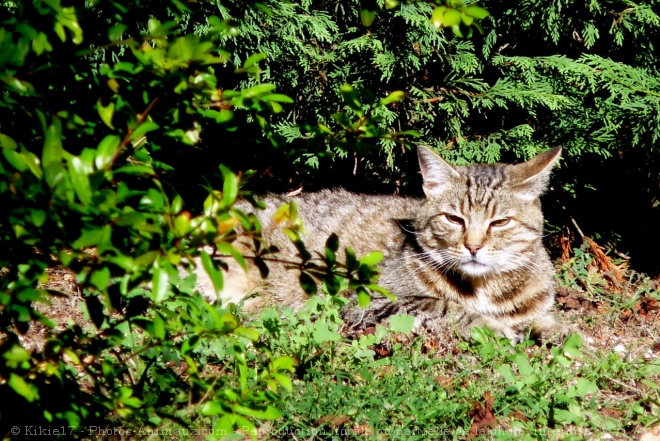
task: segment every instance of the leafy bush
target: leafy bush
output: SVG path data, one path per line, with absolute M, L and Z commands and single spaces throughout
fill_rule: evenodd
M 229 254 L 239 254 L 229 245 L 236 233 L 233 226 L 241 224 L 244 234 L 258 234 L 253 219 L 231 208 L 243 182 L 241 177 L 221 166 L 222 191 L 207 191 L 196 215 L 185 209 L 183 198 L 172 190 L 178 176 L 164 159 L 182 157 L 199 141 L 201 120 L 207 117 L 231 132 L 235 111 L 255 116 L 276 110 L 290 98 L 274 93 L 274 85 L 263 83 L 233 91 L 220 82 L 235 72 L 257 75 L 257 56 L 235 69 L 228 61 L 229 55 L 216 41 L 233 29 L 220 18 L 209 16 L 210 29 L 202 36 L 185 31 L 186 19 L 200 20 L 205 8 L 191 9 L 179 2 L 101 2 L 78 8 L 52 1 L 4 3 L 2 8 L 11 14 L 0 31 L 0 62 L 2 66 L 0 192 L 3 209 L 0 218 L 0 318 L 3 330 L 0 342 L 0 386 L 2 423 L 0 433 L 7 434 L 10 424 L 21 429 L 36 426 L 68 427 L 67 436 L 85 427 L 103 430 L 115 419 L 127 430 L 143 425 L 156 429 L 171 422 L 183 428 L 212 428 L 217 436 L 230 434 L 238 427 L 253 428 L 255 419 L 272 419 L 281 415 L 276 406 L 295 362 L 289 357 L 274 358 L 255 349 L 258 332 L 243 325 L 235 310 L 212 306 L 191 291 L 194 278 L 181 281 L 177 268 L 199 255 L 218 288 L 222 282 L 220 270 L 200 245 L 210 244 Z M 83 308 L 88 320 L 66 326 L 69 317 L 54 317 L 48 306 L 69 293 L 56 292 L 50 279 L 56 266 L 70 269 L 83 289 Z M 38 323 L 53 331 L 35 342 L 34 330 Z M 25 333 L 33 333 L 26 348 Z

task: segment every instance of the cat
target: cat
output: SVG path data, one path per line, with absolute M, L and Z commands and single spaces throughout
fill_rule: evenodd
M 395 301 L 375 296 L 366 310 L 353 306 L 343 316 L 350 325 L 357 327 L 379 322 L 394 314 L 409 314 L 415 317 L 416 329 L 436 329 L 440 326 L 452 326 L 461 337 L 469 338 L 472 327 L 488 326 L 496 335 L 505 337 L 515 343 L 521 341 L 529 328 L 531 334 L 543 338 L 553 333 L 566 333 L 566 329 L 552 315 L 554 300 L 553 266 L 542 243 L 544 221 L 539 197 L 547 187 L 551 170 L 560 157 L 561 147 L 554 148 L 518 165 L 507 164 L 452 166 L 426 146 L 418 146 L 418 155 L 423 181 L 424 199 L 351 193 L 344 190 L 329 190 L 290 197 L 273 195 L 266 197 L 267 208 L 256 213 L 263 226 L 262 233 L 267 242 L 280 248 L 277 257 L 283 261 L 300 261 L 297 250 L 281 230 L 274 225 L 273 216 L 277 207 L 291 200 L 295 200 L 304 228 L 303 241 L 311 252 L 323 252 L 326 239 L 333 233 L 337 233 L 343 247 L 350 247 L 358 256 L 379 250 L 385 255 L 379 266 L 380 277 L 377 282 L 397 297 Z M 253 265 L 245 272 L 234 262 L 229 262 L 224 288 L 219 297 L 223 303 L 244 301 L 246 309 L 258 309 L 272 303 L 301 308 L 307 299 L 299 285 L 299 271 L 283 263 L 269 263 L 270 275 L 263 281 Z M 203 271 L 198 271 L 198 289 L 210 299 L 216 298 L 212 283 Z M 252 254 L 250 243 L 238 240 L 234 245 L 246 255 Z M 244 201 L 237 206 L 249 212 L 251 206 Z M 260 296 L 245 299 L 246 295 L 260 291 Z

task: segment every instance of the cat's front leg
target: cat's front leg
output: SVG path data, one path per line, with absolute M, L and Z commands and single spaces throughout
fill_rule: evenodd
M 433 315 L 429 314 L 416 314 L 416 319 L 415 323 L 418 330 L 422 329 L 433 334 L 441 335 L 441 328 L 452 328 L 462 338 L 466 340 L 471 340 L 471 332 L 474 327 L 488 327 L 497 337 L 504 337 L 510 340 L 512 344 L 516 344 L 522 341 L 524 337 L 524 333 L 522 331 L 509 326 L 494 318 L 479 313 L 466 310 L 463 306 L 456 303 L 450 303 L 444 314 Z
M 473 327 L 488 327 L 496 337 L 505 337 L 514 345 L 524 340 L 524 333 L 521 331 L 507 325 L 494 318 L 477 313 L 465 312 L 459 318 L 457 316 L 456 329 L 460 336 L 467 340 L 471 339 L 471 335 Z
M 586 335 L 581 331 L 573 326 L 569 326 L 559 321 L 551 314 L 548 314 L 536 320 L 531 326 L 531 336 L 535 339 L 544 342 L 556 342 L 561 343 L 571 334 L 579 334 L 584 344 L 588 346 L 593 339 Z

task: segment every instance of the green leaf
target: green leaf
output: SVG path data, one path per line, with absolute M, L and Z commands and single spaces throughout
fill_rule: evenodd
M 146 217 L 143 213 L 136 211 L 127 211 L 114 220 L 114 223 L 119 226 L 124 227 L 129 226 L 136 227 L 146 222 Z
M 218 317 L 217 322 L 217 328 L 223 332 L 231 332 L 239 327 L 239 321 L 237 317 L 231 313 L 226 313 Z
M 371 296 L 364 287 L 358 287 L 357 290 L 357 297 L 358 303 L 360 307 L 366 309 L 369 305 L 371 301 Z
M 346 260 L 346 264 L 348 269 L 352 270 L 356 270 L 359 268 L 360 264 L 353 250 L 349 248 L 345 248 Z
M 135 130 L 131 133 L 130 140 L 133 142 L 137 141 L 144 136 L 149 132 L 159 129 L 159 125 L 152 121 L 146 121 L 141 124 L 135 128 Z
M 238 181 L 237 177 L 233 172 L 223 165 L 219 165 L 224 178 L 223 189 L 223 193 L 220 208 L 226 208 L 232 205 L 235 201 L 238 195 Z
M 105 238 L 106 234 L 106 228 L 97 228 L 87 229 L 83 228 L 81 236 L 77 240 L 73 242 L 72 247 L 78 250 L 85 248 L 98 246 L 102 243 Z
M 392 9 L 396 8 L 399 4 L 399 1 L 397 0 L 385 0 L 385 7 L 388 9 Z
M 393 102 L 398 102 L 402 101 L 406 98 L 407 94 L 403 91 L 395 91 L 391 93 L 387 96 L 387 97 L 380 100 L 379 103 L 380 106 L 384 106 Z
M 483 19 L 491 15 L 490 14 L 486 9 L 476 5 L 470 5 L 463 9 L 463 12 L 468 15 L 475 18 L 476 19 Z
M 202 407 L 200 413 L 206 416 L 213 416 L 225 413 L 224 409 L 220 401 L 214 400 L 216 401 L 207 401 Z
M 90 171 L 86 165 L 79 156 L 74 156 L 69 161 L 69 175 L 74 191 L 78 197 L 78 198 L 84 205 L 88 205 L 91 201 L 92 197 L 92 192 L 88 174 Z
M 54 162 L 60 163 L 62 159 L 63 148 L 62 145 L 61 134 L 59 126 L 55 124 L 51 124 L 46 131 L 44 145 L 42 153 L 42 163 L 44 167 Z
M 212 282 L 216 293 L 222 292 L 223 284 L 223 278 L 222 271 L 217 268 L 216 264 L 213 259 L 206 251 L 202 251 L 200 255 L 203 267 L 207 275 L 208 275 Z
M 337 341 L 341 339 L 341 335 L 337 332 L 330 329 L 328 324 L 322 319 L 318 319 L 314 324 L 314 329 L 312 333 L 313 338 L 315 343 L 320 344 L 326 342 L 333 341 Z
M 271 94 L 264 97 L 270 101 L 274 101 L 278 102 L 289 103 L 289 104 L 294 102 L 294 100 L 288 96 L 283 94 Z
M 2 151 L 4 157 L 14 168 L 20 172 L 25 172 L 28 168 L 25 158 L 22 154 L 14 150 L 4 149 Z
M 414 316 L 408 315 L 400 315 L 392 315 L 389 319 L 389 327 L 392 332 L 401 333 L 407 334 L 411 332 L 413 328 L 415 320 Z
M 273 378 L 279 383 L 282 388 L 289 392 L 292 392 L 293 388 L 293 384 L 291 378 L 284 374 L 278 373 L 272 373 L 271 376 Z
M 263 83 L 248 88 L 241 91 L 242 95 L 249 98 L 255 98 L 260 96 L 271 92 L 276 89 L 276 85 L 271 83 Z
M 17 92 L 21 94 L 31 96 L 29 95 L 34 95 L 35 90 L 31 83 L 11 76 L 6 76 L 4 77 L 0 77 L 6 84 Z
M 166 329 L 165 322 L 161 315 L 157 311 L 154 315 L 153 326 L 153 337 L 162 340 L 166 339 Z
M 366 254 L 359 260 L 360 263 L 365 265 L 372 266 L 378 264 L 384 257 L 384 255 L 380 252 L 377 251 Z
M 96 150 L 95 159 L 95 165 L 98 170 L 103 170 L 109 165 L 112 158 L 115 152 L 121 141 L 119 136 L 112 134 L 104 137 L 99 144 Z
M 35 385 L 28 383 L 20 376 L 10 371 L 9 379 L 7 383 L 16 393 L 24 397 L 28 402 L 32 402 L 40 397 L 37 388 Z
M 369 290 L 377 292 L 382 295 L 388 299 L 392 301 L 394 301 L 397 299 L 395 295 L 391 293 L 385 288 L 377 285 L 373 283 L 370 284 L 366 286 Z
M 121 23 L 118 23 L 112 26 L 111 26 L 108 32 L 108 37 L 110 41 L 116 41 L 121 39 L 123 34 L 128 28 L 125 24 Z
M 258 341 L 260 336 L 259 332 L 254 329 L 246 327 L 241 326 L 237 326 L 233 331 L 234 334 L 242 336 L 247 338 L 252 341 Z
M 73 35 L 72 42 L 77 45 L 82 43 L 83 39 L 83 32 L 78 22 L 74 7 L 63 7 L 56 16 L 57 21 L 58 19 L 57 25 L 61 25 L 67 28 L 71 31 Z M 63 31 L 60 31 L 60 38 L 64 41 L 66 40 L 62 37 Z
M 47 218 L 47 214 L 45 210 L 35 209 L 29 209 L 30 216 L 29 217 L 31 222 L 37 227 L 41 227 L 45 222 Z
M 3 355 L 3 358 L 5 358 L 7 366 L 11 368 L 15 369 L 25 362 L 29 361 L 31 357 L 30 353 L 21 346 L 17 344 L 11 346 L 10 351 L 6 351 Z
M 252 408 L 240 405 L 236 405 L 231 408 L 237 413 L 256 418 L 269 420 L 273 420 L 282 417 L 282 413 L 276 408 L 272 406 L 268 406 L 264 408 L 258 408 L 256 407 Z
M 582 423 L 582 419 L 580 416 L 576 415 L 571 412 L 567 410 L 561 409 L 554 409 L 554 419 L 558 422 L 565 423 L 569 423 L 580 424 Z
M 220 242 L 216 244 L 218 251 L 224 254 L 228 254 L 232 256 L 245 272 L 248 268 L 247 263 L 245 259 L 241 253 L 234 247 L 230 244 L 226 242 Z
M 300 285 L 305 293 L 309 295 L 315 295 L 318 289 L 316 280 L 309 274 L 305 272 L 301 272 L 299 277 L 299 281 Z
M 524 354 L 517 354 L 515 358 L 515 363 L 521 376 L 526 377 L 532 376 L 534 374 L 535 370 L 530 364 L 527 358 Z
M 267 54 L 265 53 L 257 53 L 248 57 L 243 64 L 243 69 L 246 69 L 267 58 Z
M 325 247 L 330 250 L 334 252 L 338 251 L 339 245 L 339 239 L 337 235 L 338 234 L 332 233 L 328 238 L 326 241 Z
M 588 380 L 584 378 L 579 378 L 575 386 L 577 393 L 577 397 L 583 397 L 589 394 L 597 393 L 599 389 L 596 383 L 592 381 Z
M 287 356 L 283 356 L 271 361 L 269 369 L 272 372 L 276 372 L 284 370 L 288 371 L 293 372 L 297 363 L 293 358 Z
M 336 295 L 341 288 L 341 282 L 342 278 L 338 275 L 328 271 L 323 279 L 323 282 L 327 291 L 331 295 Z
M 360 16 L 362 24 L 366 27 L 370 27 L 375 19 L 376 15 L 376 11 L 363 8 L 360 11 Z
M 503 364 L 497 369 L 507 382 L 512 385 L 516 383 L 516 379 L 511 368 L 511 364 Z
M 161 303 L 166 297 L 168 292 L 169 286 L 169 279 L 170 279 L 168 271 L 164 268 L 158 266 L 154 266 L 153 270 L 152 279 L 152 298 L 155 303 Z
M 461 14 L 458 10 L 454 9 L 447 9 L 444 13 L 442 18 L 442 22 L 444 27 L 451 27 L 460 25 L 461 19 Z
M 575 358 L 579 357 L 580 353 L 580 349 L 582 342 L 581 336 L 577 333 L 572 333 L 566 340 L 562 348 L 563 352 L 566 357 L 575 359 Z
M 101 291 L 105 291 L 108 287 L 110 279 L 110 269 L 106 266 L 98 269 L 92 272 L 90 279 L 90 283 L 94 286 Z
M 97 101 L 97 110 L 100 117 L 103 122 L 109 127 L 113 129 L 112 120 L 114 114 L 115 108 L 115 102 L 110 102 L 105 108 L 101 103 L 101 101 Z
M 10 137 L 4 134 L 0 133 L 0 147 L 4 149 L 12 150 L 16 150 L 17 146 L 17 143 Z
M 443 5 L 435 8 L 432 14 L 431 19 L 432 24 L 437 28 L 443 27 L 444 25 L 443 18 L 444 14 L 447 9 L 447 7 Z
M 196 347 L 198 346 L 201 340 L 199 335 L 191 335 L 189 339 L 184 340 L 181 346 L 181 354 L 186 355 Z
M 358 114 L 362 114 L 362 105 L 360 99 L 359 92 L 352 86 L 347 84 L 343 84 L 340 88 L 345 104 L 347 105 Z

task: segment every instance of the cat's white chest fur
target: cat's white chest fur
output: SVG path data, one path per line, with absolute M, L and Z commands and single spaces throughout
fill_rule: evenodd
M 488 296 L 484 288 L 477 288 L 475 292 L 475 296 L 474 305 L 475 310 L 481 313 L 490 314 L 500 313 L 500 308 L 493 304 L 493 303 Z

